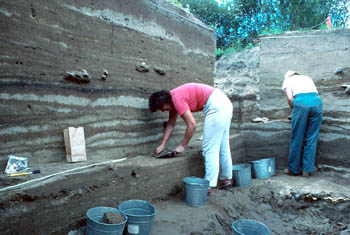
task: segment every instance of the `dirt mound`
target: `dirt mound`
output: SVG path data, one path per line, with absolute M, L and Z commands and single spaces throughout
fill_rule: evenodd
M 183 192 L 168 200 L 154 202 L 157 212 L 153 228 L 153 235 L 164 234 L 189 234 L 193 235 L 232 234 L 232 222 L 240 218 L 253 219 L 263 223 L 268 226 L 272 234 L 350 234 L 350 225 L 348 219 L 350 212 L 350 206 L 349 195 L 343 197 L 343 200 L 336 202 L 329 200 L 335 193 L 329 192 L 317 193 L 317 190 L 311 190 L 297 195 L 297 191 L 301 192 L 303 188 L 308 187 L 308 182 L 322 180 L 324 184 L 319 184 L 320 188 L 329 183 L 324 172 L 320 171 L 311 178 L 285 176 L 281 174 L 266 180 L 253 179 L 253 186 L 242 188 L 230 187 L 229 189 L 221 190 L 217 190 L 213 196 L 208 197 L 205 205 L 201 207 L 191 207 L 186 205 L 183 200 Z M 290 182 L 295 191 L 285 191 L 284 184 Z

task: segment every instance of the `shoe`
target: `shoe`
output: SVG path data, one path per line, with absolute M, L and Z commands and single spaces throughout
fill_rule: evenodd
M 302 175 L 303 177 L 307 177 L 311 176 L 311 173 L 304 171 L 303 170 Z
M 299 174 L 295 174 L 293 173 L 288 169 L 284 169 L 284 173 L 291 176 L 296 176 Z
M 225 180 L 220 180 L 218 186 L 219 189 L 222 189 L 232 185 L 232 183 L 231 179 L 223 179 Z
M 210 196 L 214 194 L 214 188 L 209 188 L 207 195 Z

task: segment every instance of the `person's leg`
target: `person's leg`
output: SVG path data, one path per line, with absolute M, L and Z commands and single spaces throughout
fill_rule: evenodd
M 288 168 L 291 173 L 295 174 L 299 174 L 300 170 L 300 160 L 303 144 L 305 133 L 307 122 L 307 118 L 309 110 L 309 108 L 304 106 L 298 102 L 297 98 L 293 104 L 292 115 L 291 137 L 290 138 L 290 147 L 288 161 Z
M 204 124 L 202 145 L 204 158 L 205 158 L 205 179 L 209 180 L 209 187 L 217 187 L 217 181 L 219 173 L 219 160 L 220 142 L 223 132 L 215 125 L 215 121 L 216 117 L 215 113 L 211 113 L 206 115 Z
M 231 116 L 229 112 L 227 115 L 231 117 L 226 119 L 227 125 L 223 134 L 220 147 L 220 165 L 221 169 L 219 179 L 221 180 L 228 179 L 232 179 L 232 161 L 230 148 L 229 135 L 231 121 L 232 115 L 232 110 L 231 112 Z
M 322 121 L 322 103 L 316 107 L 312 107 L 310 111 L 308 123 L 306 131 L 305 143 L 303 156 L 302 161 L 302 170 L 305 172 L 309 173 L 313 173 L 314 171 L 316 152 L 319 133 Z
M 203 132 L 203 140 L 202 145 L 203 149 L 203 153 L 205 160 L 205 179 L 209 180 L 209 187 L 216 187 L 219 174 L 220 164 L 219 156 L 220 152 L 221 143 L 225 132 L 227 127 L 228 119 L 231 120 L 232 114 L 232 103 L 231 106 L 231 112 L 225 110 L 225 104 L 222 99 L 223 95 L 220 91 L 214 91 L 214 93 L 210 96 L 205 108 L 204 107 L 205 118 Z M 229 117 L 226 113 L 230 113 Z M 224 94 L 224 97 L 228 98 Z M 232 162 L 231 165 L 232 168 Z

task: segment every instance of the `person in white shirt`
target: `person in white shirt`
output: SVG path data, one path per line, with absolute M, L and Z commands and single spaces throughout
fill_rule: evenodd
M 288 168 L 284 170 L 285 173 L 291 175 L 297 175 L 301 173 L 304 176 L 310 176 L 314 171 L 317 144 L 319 132 L 322 121 L 322 101 L 318 95 L 317 89 L 314 83 L 310 77 L 303 75 L 301 75 L 294 71 L 287 71 L 284 77 L 284 81 L 282 85 L 282 89 L 285 93 L 290 107 L 292 110 L 292 121 L 289 153 L 288 162 Z

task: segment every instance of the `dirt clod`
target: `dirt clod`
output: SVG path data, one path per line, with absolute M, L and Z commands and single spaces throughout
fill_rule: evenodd
M 125 219 L 125 218 L 122 214 L 113 212 L 105 212 L 104 214 L 103 223 L 112 224 L 118 224 L 122 223 Z

